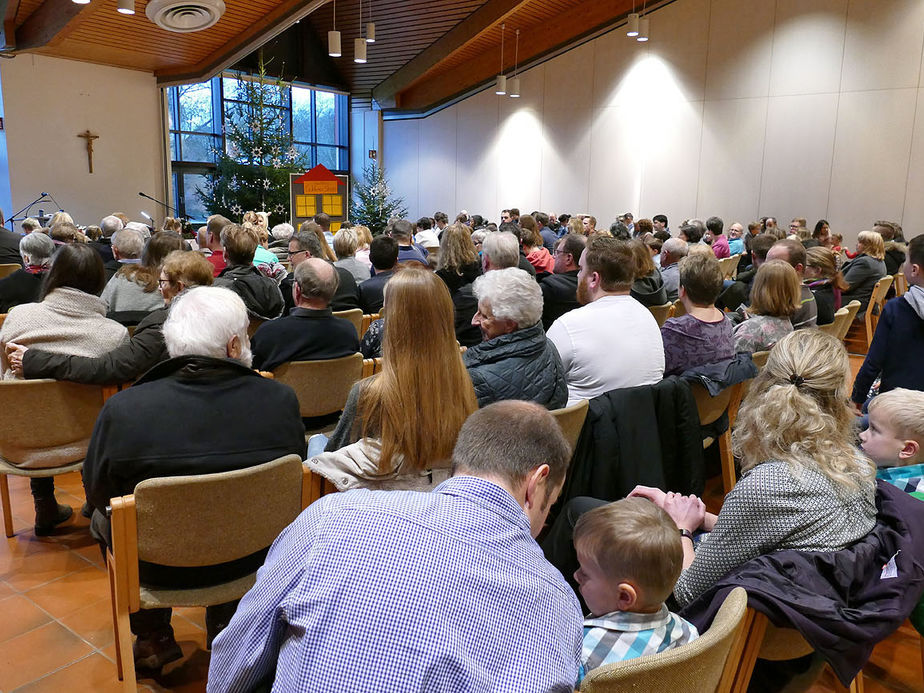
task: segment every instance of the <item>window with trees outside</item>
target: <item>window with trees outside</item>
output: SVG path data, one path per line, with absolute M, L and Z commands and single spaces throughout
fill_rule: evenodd
M 239 76 L 235 73 L 224 73 L 208 81 L 167 88 L 169 136 L 174 194 L 173 205 L 181 216 L 187 216 L 193 224 L 204 223 L 208 213 L 196 191 L 205 184 L 206 175 L 215 168 L 217 154 L 227 146 L 224 135 L 226 124 L 240 111 Z M 336 172 L 347 172 L 349 165 L 348 94 L 293 83 L 278 90 L 268 90 L 267 93 L 278 94 L 268 106 L 278 110 L 294 148 L 313 166 L 319 163 Z

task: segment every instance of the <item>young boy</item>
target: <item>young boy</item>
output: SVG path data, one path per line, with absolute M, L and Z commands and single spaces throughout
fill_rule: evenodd
M 868 409 L 869 415 L 869 427 L 860 434 L 862 448 L 878 467 L 877 477 L 893 484 L 924 501 L 924 392 L 897 388 L 871 399 Z
M 584 621 L 584 634 L 578 686 L 588 672 L 601 665 L 659 652 L 690 642 L 699 636 L 694 626 L 668 610 L 664 602 L 671 593 L 682 569 L 681 533 L 668 514 L 645 498 L 627 498 L 592 510 L 580 517 L 574 528 L 574 542 L 580 566 L 575 578 L 591 615 Z
M 920 356 L 924 351 L 924 233 L 912 239 L 908 246 L 903 272 L 908 285 L 908 291 L 902 296 L 889 300 L 884 308 L 867 355 L 856 377 L 851 399 L 858 407 L 866 401 L 870 389 L 877 377 L 881 377 L 880 392 L 884 393 L 900 386 L 915 390 L 924 390 L 924 360 Z

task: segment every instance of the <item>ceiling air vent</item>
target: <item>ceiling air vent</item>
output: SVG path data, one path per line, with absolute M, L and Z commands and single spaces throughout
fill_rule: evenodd
M 149 0 L 145 12 L 147 17 L 158 26 L 168 31 L 179 33 L 199 32 L 216 24 L 225 11 L 225 5 L 223 0 Z

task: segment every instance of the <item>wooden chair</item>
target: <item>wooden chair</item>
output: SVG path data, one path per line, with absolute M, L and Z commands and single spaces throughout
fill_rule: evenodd
M 1 328 L 3 324 L 8 314 L 9 313 L 3 313 L 1 314 L 0 315 L 0 326 Z
M 744 644 L 738 666 L 729 689 L 733 693 L 744 693 L 748 687 L 757 658 L 771 661 L 781 661 L 801 657 L 813 652 L 813 648 L 805 640 L 798 630 L 773 626 L 764 614 L 748 608 L 745 619 L 746 629 L 744 636 Z M 863 693 L 863 679 L 861 671 L 847 689 L 835 678 L 835 690 Z
M 725 279 L 732 279 L 736 278 L 738 265 L 742 254 L 737 254 L 720 260 L 720 265 Z
M 893 276 L 887 276 L 880 279 L 874 287 L 865 315 L 865 323 L 867 343 L 867 349 L 871 344 L 873 336 L 884 306 L 886 295 L 893 281 Z
M 103 388 L 96 386 L 44 379 L 40 380 L 12 380 L 0 382 L 0 492 L 5 533 L 8 538 L 14 536 L 7 476 L 50 477 L 81 469 L 97 416 L 103 404 Z
M 335 311 L 331 314 L 336 317 L 348 320 L 354 325 L 358 337 L 361 338 L 364 333 L 364 330 L 362 330 L 363 314 L 361 309 L 358 308 L 344 311 Z
M 0 279 L 4 278 L 12 274 L 18 270 L 22 269 L 22 266 L 18 264 L 0 264 Z
M 835 311 L 833 323 L 818 326 L 818 329 L 837 338 L 842 329 L 849 329 L 849 325 L 850 317 L 848 308 L 845 306 Z
M 663 305 L 657 306 L 649 306 L 650 311 L 657 321 L 659 328 L 673 315 L 673 304 L 669 302 Z
M 731 448 L 731 429 L 734 423 L 741 400 L 744 387 L 744 383 L 737 383 L 726 388 L 713 398 L 704 386 L 697 382 L 693 382 L 690 387 L 695 400 L 701 425 L 708 425 L 715 422 L 727 411 L 729 423 L 727 429 L 719 436 L 718 441 L 724 490 L 725 494 L 729 493 L 735 484 L 737 479 L 734 458 Z M 703 441 L 703 449 L 709 448 L 715 440 L 707 436 Z
M 363 370 L 362 354 L 356 353 L 348 356 L 335 359 L 308 361 L 297 361 L 284 364 L 273 371 L 276 380 L 292 387 L 297 394 L 300 406 L 300 415 L 305 418 L 322 416 L 341 411 L 345 405 L 350 390 L 353 384 L 362 378 Z
M 841 324 L 841 329 L 836 336 L 839 340 L 844 341 L 860 307 L 860 301 L 854 300 L 848 303 L 846 307 L 848 311 L 848 318 Z
M 673 311 L 670 317 L 679 317 L 686 314 L 686 310 L 679 298 L 673 303 Z
M 908 288 L 905 276 L 903 272 L 899 272 L 893 276 L 893 284 L 895 288 L 895 296 L 899 297 L 905 294 Z
M 572 406 L 549 411 L 553 416 L 561 428 L 563 433 L 568 441 L 573 453 L 583 427 L 589 407 L 589 400 L 582 400 Z
M 580 689 L 582 693 L 613 693 L 625 691 L 694 691 L 703 692 L 727 691 L 736 671 L 741 651 L 745 643 L 744 639 L 747 609 L 747 594 L 743 588 L 737 587 L 729 593 L 716 615 L 710 628 L 691 643 L 659 653 L 601 666 L 589 672 L 583 681 Z
M 129 615 L 142 609 L 217 605 L 239 599 L 253 586 L 257 572 L 213 586 L 184 589 L 159 589 L 140 584 L 138 560 L 178 567 L 198 567 L 215 565 L 243 558 L 268 547 L 308 504 L 306 492 L 310 485 L 306 480 L 302 461 L 298 455 L 289 455 L 254 467 L 214 474 L 153 478 L 138 483 L 133 494 L 111 499 L 112 549 L 107 553 L 118 676 L 127 691 L 136 691 L 136 685 Z
M 375 313 L 373 314 L 365 314 L 362 316 L 361 329 L 360 333 L 361 337 L 365 334 L 372 322 L 373 322 L 381 317 L 380 313 Z

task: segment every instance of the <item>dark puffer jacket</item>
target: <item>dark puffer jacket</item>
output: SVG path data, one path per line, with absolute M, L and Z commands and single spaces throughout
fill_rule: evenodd
M 547 338 L 540 324 L 494 338 L 470 348 L 465 352 L 463 359 L 471 377 L 480 408 L 500 400 L 512 399 L 532 401 L 551 409 L 563 408 L 567 402 L 568 394 L 563 365 L 555 347 Z
M 266 277 L 251 265 L 228 266 L 220 272 L 213 285 L 230 289 L 239 295 L 245 305 L 250 316 L 263 320 L 272 320 L 281 316 L 284 309 L 284 300 L 279 288 L 273 280 Z

